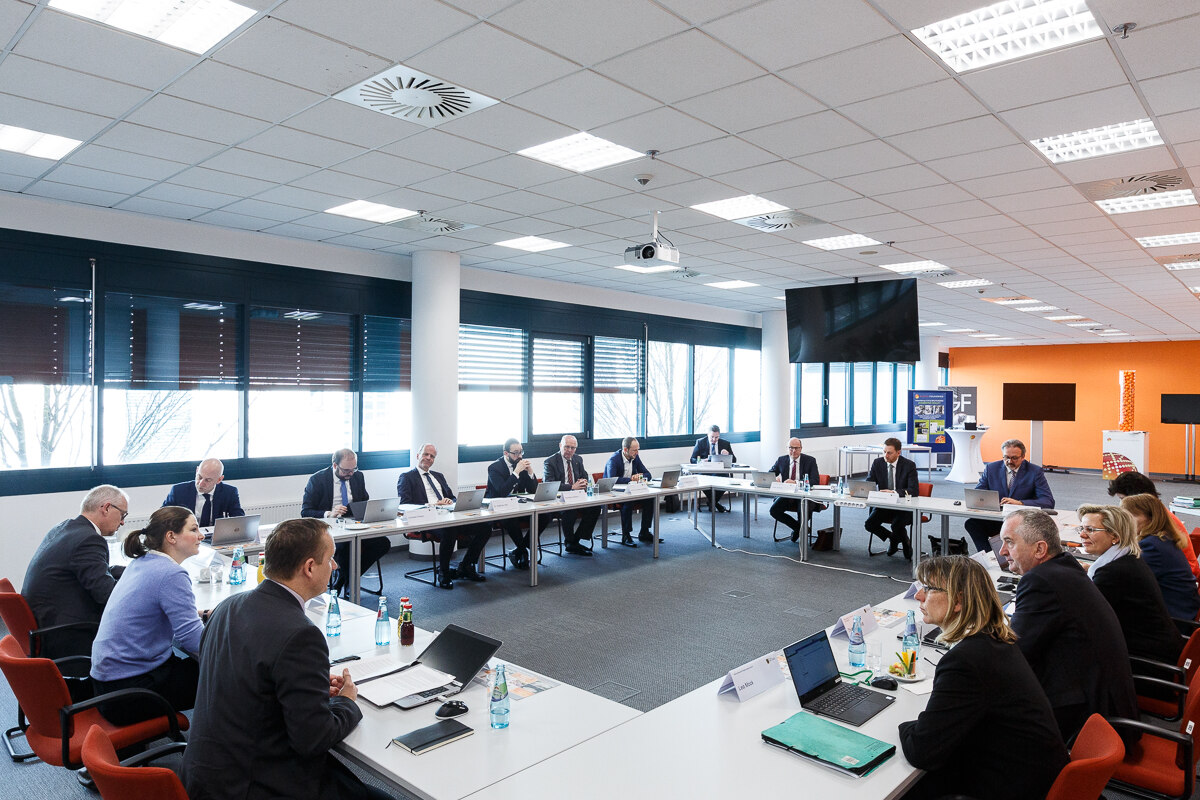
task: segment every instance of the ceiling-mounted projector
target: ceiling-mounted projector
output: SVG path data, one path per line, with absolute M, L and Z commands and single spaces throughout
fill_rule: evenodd
M 625 250 L 625 264 L 647 267 L 652 266 L 678 266 L 680 258 L 679 250 L 656 242 L 652 242 L 630 247 Z

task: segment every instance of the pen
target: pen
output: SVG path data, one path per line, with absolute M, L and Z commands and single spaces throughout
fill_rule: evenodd
M 356 660 L 360 660 L 361 657 L 358 655 L 349 655 L 336 659 L 332 660 L 330 663 L 331 666 L 348 662 Z

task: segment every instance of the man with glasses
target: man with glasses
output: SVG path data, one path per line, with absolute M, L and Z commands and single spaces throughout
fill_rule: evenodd
M 652 480 L 652 475 L 638 456 L 640 445 L 637 439 L 631 436 L 623 438 L 621 448 L 608 459 L 603 476 L 617 478 L 616 484 L 625 484 Z M 656 499 L 652 497 L 643 500 L 623 503 L 619 506 L 622 525 L 622 534 L 621 545 L 632 548 L 638 547 L 632 537 L 632 516 L 635 509 L 641 511 L 641 523 L 638 539 L 644 543 L 653 543 L 655 533 L 651 531 Z
M 560 438 L 560 451 L 545 459 L 543 463 L 543 475 L 545 481 L 559 481 L 563 491 L 586 489 L 589 477 L 582 458 L 577 453 L 578 443 L 576 437 L 568 434 Z M 592 555 L 592 551 L 579 544 L 581 539 L 591 540 L 602 509 L 600 506 L 592 506 L 577 510 L 565 510 L 560 513 L 561 526 L 566 545 L 566 553 L 587 557 Z M 539 517 L 539 528 L 549 521 L 550 515 Z
M 798 484 L 807 476 L 812 487 L 819 483 L 819 474 L 815 458 L 802 453 L 802 441 L 797 438 L 790 438 L 787 444 L 788 453 L 779 457 L 770 470 L 785 484 Z M 795 542 L 799 540 L 800 526 L 798 516 L 800 501 L 790 499 L 780 498 L 775 500 L 770 509 L 771 517 L 792 530 L 791 540 Z M 809 502 L 808 522 L 811 529 L 811 517 L 815 511 L 824 509 L 823 505 Z M 798 513 L 796 519 L 789 515 L 789 511 Z
M 531 493 L 536 490 L 537 482 L 531 462 L 523 457 L 523 445 L 518 439 L 510 438 L 504 443 L 504 451 L 500 458 L 489 465 L 485 498 L 506 498 L 514 492 Z M 516 547 L 507 555 L 516 569 L 529 569 L 529 537 L 522 532 L 522 521 L 518 519 L 504 519 L 497 523 Z M 548 522 L 549 514 L 543 518 Z
M 1055 501 L 1042 468 L 1026 460 L 1026 447 L 1019 439 L 1009 439 L 1002 444 L 1002 460 L 988 463 L 975 489 L 998 491 L 1001 505 L 1021 505 L 1043 508 L 1054 508 Z M 970 518 L 963 525 L 979 551 L 984 552 L 990 551 L 989 539 L 999 534 L 1002 525 L 1001 521 Z
M 736 460 L 731 444 L 722 438 L 720 429 L 717 424 L 713 424 L 710 428 L 708 435 L 697 440 L 690 458 L 691 463 L 696 463 L 708 461 L 720 461 L 720 456 L 727 455 Z M 712 494 L 716 512 L 728 513 L 728 509 L 720 502 L 725 492 L 721 490 L 717 490 Z
M 223 464 L 218 458 L 208 458 L 198 465 L 194 481 L 183 482 L 172 486 L 162 506 L 179 506 L 193 510 L 200 528 L 211 528 L 217 518 L 245 516 L 245 512 L 241 506 L 238 490 L 234 486 L 223 483 Z M 206 539 L 211 539 L 211 529 L 206 534 Z
M 35 617 L 38 628 L 77 623 L 97 625 L 122 568 L 109 566 L 109 549 L 104 537 L 114 535 L 123 524 L 129 512 L 129 499 L 124 491 L 112 485 L 101 485 L 92 489 L 82 500 L 79 517 L 62 522 L 48 533 L 33 556 L 25 576 L 22 592 Z M 41 655 L 50 658 L 89 654 L 96 630 L 84 625 L 82 630 L 65 631 L 44 640 Z
M 358 470 L 356 453 L 348 447 L 333 453 L 331 466 L 315 473 L 308 481 L 303 495 L 301 516 L 337 519 L 351 517 L 350 507 L 352 503 L 369 500 L 364 477 Z M 366 538 L 361 541 L 361 575 L 390 551 L 391 543 L 386 536 Z M 349 583 L 350 542 L 341 542 L 336 545 L 335 558 L 341 565 L 333 588 L 335 592 L 342 592 Z

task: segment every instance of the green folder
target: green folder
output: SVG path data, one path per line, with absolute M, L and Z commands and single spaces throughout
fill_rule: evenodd
M 860 777 L 866 775 L 889 758 L 895 753 L 895 746 L 854 731 L 818 716 L 803 711 L 795 714 L 783 722 L 762 732 L 762 739 L 768 743 L 788 750 L 800 756 L 815 760 Z

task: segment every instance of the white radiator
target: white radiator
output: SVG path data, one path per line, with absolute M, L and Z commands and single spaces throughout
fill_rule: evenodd
M 274 524 L 289 519 L 299 517 L 301 510 L 301 503 L 292 501 L 252 505 L 244 505 L 243 509 L 247 515 L 261 515 L 260 524 Z M 122 536 L 126 532 L 142 528 L 149 522 L 150 514 L 135 516 L 130 515 L 122 529 Z

